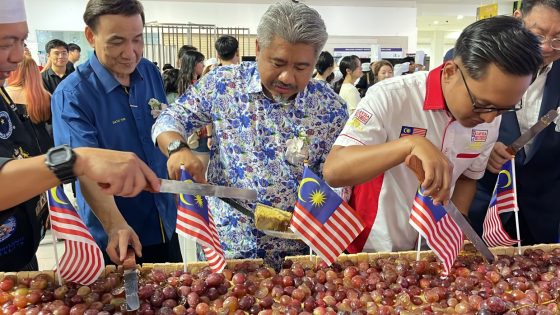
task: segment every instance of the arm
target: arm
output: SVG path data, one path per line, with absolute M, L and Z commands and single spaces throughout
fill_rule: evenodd
M 476 180 L 467 177 L 461 174 L 456 183 L 453 195 L 451 199 L 455 205 L 465 216 L 468 215 L 470 205 L 476 193 Z
M 106 194 L 125 196 L 132 196 L 136 195 L 149 185 L 155 190 L 159 189 L 159 182 L 156 175 L 137 157 L 131 153 L 89 148 L 79 148 L 74 150 L 77 155 L 74 171 L 75 175 L 81 177 L 88 177 L 95 182 L 107 184 L 102 191 Z M 39 156 L 31 158 L 10 161 L 3 166 L 0 171 L 0 187 L 4 187 L 0 191 L 0 211 L 5 210 L 33 197 L 60 183 L 56 176 L 45 164 L 45 156 Z
M 182 163 L 196 182 L 205 183 L 204 165 L 187 147 L 169 156 L 167 149 L 170 143 L 175 140 L 185 141 L 194 131 L 212 123 L 210 112 L 212 111 L 210 98 L 214 90 L 214 75 L 210 73 L 197 82 L 194 86 L 187 90 L 185 95 L 180 98 L 163 111 L 157 119 L 152 128 L 152 140 L 160 149 L 162 153 L 169 157 L 167 164 L 168 172 L 171 179 L 179 179 L 180 167 Z
M 101 193 L 103 192 L 97 183 L 85 177 L 80 178 L 80 187 L 85 199 L 98 219 L 101 223 L 108 236 L 108 244 L 106 250 L 111 260 L 119 265 L 126 257 L 127 248 L 129 244 L 133 246 L 137 256 L 141 257 L 141 244 L 137 235 L 127 223 L 117 207 L 113 196 Z M 117 252 L 118 248 L 119 254 Z
M 440 203 L 449 199 L 450 183 L 452 171 L 451 165 L 445 156 L 429 140 L 419 136 L 409 136 L 381 144 L 348 146 L 344 147 L 335 145 L 327 158 L 323 172 L 326 181 L 333 187 L 350 186 L 365 182 L 377 176 L 385 171 L 406 161 L 408 156 L 416 156 L 422 162 L 422 166 L 425 176 L 422 186 L 426 194 L 434 197 L 434 203 Z

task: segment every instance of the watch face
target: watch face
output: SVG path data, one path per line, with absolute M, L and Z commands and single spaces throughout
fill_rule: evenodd
M 172 151 L 177 149 L 179 146 L 181 142 L 176 140 L 170 143 L 168 147 L 168 151 Z
M 70 153 L 66 150 L 56 150 L 50 154 L 50 161 L 53 165 L 57 165 L 68 161 L 70 158 Z

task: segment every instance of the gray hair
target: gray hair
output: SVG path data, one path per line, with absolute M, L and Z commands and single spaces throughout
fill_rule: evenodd
M 259 44 L 262 48 L 268 47 L 273 40 L 277 36 L 293 44 L 300 43 L 311 44 L 315 49 L 317 57 L 322 50 L 328 38 L 325 24 L 318 12 L 304 4 L 291 1 L 282 1 L 274 4 L 269 7 L 261 19 L 257 29 L 257 37 Z

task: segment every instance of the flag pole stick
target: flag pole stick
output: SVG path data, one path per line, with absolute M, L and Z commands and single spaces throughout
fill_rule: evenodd
M 418 239 L 417 247 L 416 260 L 419 261 L 420 259 L 421 243 L 422 236 L 419 232 Z
M 59 265 L 58 267 L 59 260 L 57 246 L 57 241 L 52 228 L 52 224 L 51 227 L 51 233 L 53 250 L 54 250 L 55 261 L 56 277 L 57 275 L 58 285 L 61 286 L 62 284 L 62 278 L 60 272 Z M 52 223 L 52 219 L 49 212 L 49 219 Z
M 183 267 L 185 274 L 187 271 L 187 264 L 188 266 L 187 257 L 187 251 L 186 246 L 187 246 L 185 237 L 181 235 L 179 235 L 182 245 L 181 249 L 183 261 L 184 269 Z
M 514 195 L 514 206 L 515 204 L 514 213 L 516 226 L 516 230 L 517 238 L 518 242 L 517 243 L 518 255 L 521 255 L 521 239 L 520 234 L 519 219 L 518 214 L 519 210 L 517 200 L 517 196 L 515 166 L 515 157 L 513 157 L 511 161 L 512 163 L 512 175 L 513 179 L 512 180 Z

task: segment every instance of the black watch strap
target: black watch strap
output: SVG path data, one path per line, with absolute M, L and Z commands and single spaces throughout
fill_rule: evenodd
M 73 182 L 77 179 L 73 171 L 75 160 L 76 162 L 76 154 L 69 146 L 65 145 L 61 145 L 49 149 L 46 154 L 46 159 L 45 163 L 60 181 L 60 182 L 64 184 Z
M 179 142 L 174 148 L 170 150 L 168 148 L 168 157 L 172 155 L 172 154 L 177 152 L 183 149 L 184 148 L 189 148 L 188 144 L 182 141 L 179 141 Z

